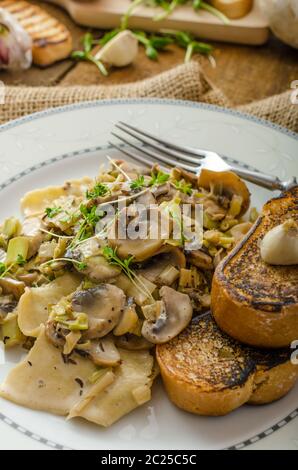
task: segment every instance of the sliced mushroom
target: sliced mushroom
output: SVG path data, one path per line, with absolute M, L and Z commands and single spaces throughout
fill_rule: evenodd
M 242 197 L 242 202 L 240 215 L 243 215 L 247 210 L 249 206 L 250 202 L 250 193 L 246 185 L 242 179 L 234 173 L 229 171 L 222 171 L 216 172 L 206 169 L 202 169 L 198 178 L 198 186 L 205 189 L 209 190 L 212 185 L 218 193 L 218 194 L 227 195 L 230 197 L 235 194 Z
M 192 186 L 196 189 L 198 180 L 196 175 L 180 168 L 173 168 L 172 172 L 171 173 L 172 177 L 176 180 L 184 179 L 186 181 L 192 184 Z
M 156 344 L 165 343 L 179 334 L 189 323 L 192 317 L 193 309 L 188 295 L 176 291 L 169 287 L 165 286 L 160 289 L 161 302 L 163 303 L 163 308 L 155 321 L 145 320 L 142 329 L 142 335 L 149 341 Z
M 159 252 L 163 245 L 165 240 L 169 237 L 170 228 L 168 224 L 164 222 L 165 219 L 161 212 L 158 208 L 153 208 L 148 215 L 149 220 L 142 220 L 143 214 L 135 217 L 132 221 L 127 221 L 134 224 L 138 229 L 140 236 L 135 239 L 129 238 L 127 233 L 122 239 L 119 234 L 119 220 L 123 220 L 123 216 L 116 220 L 108 232 L 108 242 L 110 246 L 117 249 L 117 253 L 120 258 L 128 258 L 129 256 L 133 256 L 135 261 L 140 262 L 152 257 Z
M 115 366 L 119 365 L 121 360 L 119 351 L 117 349 L 111 336 L 107 336 L 107 337 L 96 340 L 91 341 L 91 347 L 90 345 L 89 355 L 91 359 L 96 365 L 103 366 Z
M 188 259 L 190 263 L 201 269 L 212 270 L 213 268 L 213 262 L 212 257 L 208 254 L 201 250 L 194 250 L 189 252 Z
M 125 335 L 115 338 L 115 342 L 118 347 L 128 350 L 142 350 L 151 349 L 154 345 L 154 344 L 146 340 L 145 338 L 137 336 L 133 334 L 125 334 Z
M 10 278 L 6 277 L 0 279 L 0 287 L 2 288 L 2 292 L 9 295 L 10 293 L 16 300 L 20 300 L 19 299 L 24 292 L 26 287 L 24 282 Z
M 91 239 L 79 245 L 71 252 L 66 255 L 70 257 L 85 264 L 86 264 L 86 268 L 79 271 L 81 273 L 87 276 L 91 281 L 96 282 L 100 282 L 109 281 L 117 277 L 121 273 L 121 269 L 118 267 L 110 264 L 104 257 L 99 254 L 101 249 L 99 242 L 95 239 Z M 77 264 L 74 265 L 77 267 Z
M 88 315 L 88 322 L 89 326 L 87 331 L 83 335 L 84 339 L 89 339 L 100 338 L 112 331 L 119 321 L 121 315 L 125 306 L 126 297 L 121 289 L 113 285 L 107 284 L 103 284 L 86 290 L 76 291 L 72 298 L 72 307 L 75 312 L 83 312 Z
M 0 322 L 5 318 L 8 313 L 13 312 L 16 307 L 18 302 L 16 300 L 15 301 L 11 295 L 7 295 L 5 296 L 1 296 L 0 299 Z
M 48 320 L 46 324 L 45 331 L 46 336 L 51 343 L 55 346 L 60 348 L 65 346 L 65 338 L 66 336 L 69 332 L 70 331 L 62 327 L 53 320 Z
M 208 197 L 202 199 L 202 201 L 203 207 L 206 213 L 212 220 L 217 221 L 224 219 L 227 213 L 227 209 L 224 208 L 216 202 L 215 202 L 213 198 L 208 196 Z
M 119 322 L 115 328 L 114 327 L 113 333 L 115 336 L 119 336 L 123 335 L 127 333 L 133 333 L 134 330 L 137 324 L 139 319 L 137 314 L 135 305 L 133 302 L 133 298 L 129 298 L 126 306 L 125 307 Z
M 169 285 L 174 282 L 177 277 L 174 272 L 170 273 L 168 277 L 170 283 L 164 282 L 167 278 L 165 275 L 167 270 L 168 272 L 172 266 L 175 270 L 175 267 L 179 269 L 185 267 L 186 263 L 185 255 L 183 253 L 178 247 L 171 247 L 168 252 L 163 253 L 157 256 L 152 258 L 144 267 L 137 271 L 137 272 L 150 281 L 158 285 Z M 176 273 L 177 271 L 179 277 L 179 271 L 176 269 Z

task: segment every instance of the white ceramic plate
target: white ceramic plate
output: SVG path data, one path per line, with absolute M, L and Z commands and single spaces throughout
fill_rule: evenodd
M 238 113 L 214 107 L 186 102 L 175 102 L 155 100 L 119 101 L 87 103 L 51 110 L 27 117 L 0 127 L 0 219 L 18 212 L 19 199 L 26 191 L 47 185 L 60 183 L 67 179 L 84 175 L 95 175 L 106 154 L 114 155 L 113 151 L 106 146 L 113 123 L 122 120 L 138 125 L 179 143 L 204 147 L 220 152 L 245 164 L 285 178 L 298 174 L 298 135 L 286 130 Z M 297 434 L 298 422 L 297 396 L 298 386 L 285 398 L 273 404 L 257 408 L 245 406 L 225 417 L 217 418 L 198 417 L 179 410 L 169 402 L 161 386 L 159 382 L 154 386 L 152 401 L 130 414 L 107 430 L 79 420 L 66 422 L 63 418 L 23 408 L 1 399 L 0 404 L 0 431 L 2 448 L 41 448 L 47 446 L 54 448 L 93 449 L 211 449 L 236 448 L 298 448 Z M 4 378 L 8 371 L 20 359 L 15 353 L 3 354 L 0 349 L 0 381 Z M 268 191 L 251 186 L 253 205 L 260 207 L 271 196 Z

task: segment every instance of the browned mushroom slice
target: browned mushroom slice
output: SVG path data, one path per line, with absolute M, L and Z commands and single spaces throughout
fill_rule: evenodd
M 133 334 L 125 334 L 125 335 L 115 338 L 115 342 L 118 347 L 128 350 L 135 350 L 133 351 L 150 349 L 155 345 L 144 338 L 137 336 Z
M 213 267 L 213 262 L 212 257 L 208 254 L 201 250 L 194 250 L 189 252 L 188 258 L 189 262 L 199 268 L 203 269 L 212 270 L 214 266 Z
M 97 340 L 92 340 L 89 352 L 89 355 L 94 364 L 101 366 L 116 366 L 120 364 L 121 359 L 120 354 L 113 341 L 112 337 L 108 336 Z
M 113 285 L 107 284 L 102 284 L 93 288 L 74 292 L 72 299 L 72 307 L 75 312 L 83 312 L 88 315 L 88 330 L 83 334 L 84 339 L 100 338 L 112 331 L 119 321 L 125 305 L 126 298 L 122 290 Z
M 250 193 L 245 183 L 241 179 L 241 178 L 234 173 L 229 171 L 217 172 L 205 169 L 202 169 L 198 178 L 198 186 L 205 189 L 209 190 L 212 185 L 219 194 L 227 195 L 231 197 L 235 195 L 241 196 L 242 200 L 241 210 L 240 215 L 244 214 L 247 210 L 249 206 L 250 202 Z
M 119 225 L 119 220 L 124 220 L 123 216 L 116 220 L 108 232 L 108 242 L 110 246 L 117 249 L 117 253 L 119 257 L 124 259 L 133 256 L 135 262 L 141 262 L 157 254 L 163 246 L 165 240 L 169 238 L 170 226 L 170 220 L 166 220 L 166 218 L 158 208 L 153 208 L 148 215 L 148 220 L 142 220 L 143 215 L 138 215 L 132 220 L 127 222 L 132 223 L 135 228 L 135 233 L 141 234 L 134 239 L 129 238 L 129 234 L 125 233 L 123 237 L 119 235 L 120 230 Z
M 19 299 L 24 292 L 25 290 L 25 284 L 24 282 L 7 277 L 5 277 L 0 279 L 0 286 L 4 294 L 12 295 L 16 300 L 20 300 Z
M 164 286 L 160 290 L 161 301 L 163 305 L 163 308 L 159 309 L 159 316 L 153 321 L 149 319 L 144 321 L 142 331 L 142 335 L 149 341 L 156 344 L 165 343 L 179 334 L 189 323 L 192 317 L 193 309 L 188 295 L 176 291 L 170 287 Z

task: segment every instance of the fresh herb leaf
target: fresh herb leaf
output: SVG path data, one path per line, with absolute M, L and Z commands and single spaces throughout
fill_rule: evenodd
M 62 207 L 58 206 L 59 207 L 46 208 L 45 211 L 46 215 L 50 218 L 54 218 L 57 215 L 63 211 Z
M 81 262 L 80 261 L 77 265 L 78 270 L 81 271 L 86 269 L 87 267 L 87 263 Z
M 192 192 L 192 187 L 191 183 L 188 183 L 183 180 L 177 180 L 173 182 L 173 183 L 176 188 L 177 189 L 183 193 L 187 195 L 191 196 Z
M 18 254 L 17 257 L 16 264 L 20 266 L 24 266 L 26 263 L 26 259 L 20 254 Z
M 161 171 L 159 169 L 157 173 L 152 172 L 151 175 L 151 179 L 149 182 L 149 186 L 158 185 L 162 184 L 168 181 L 170 175 Z
M 0 275 L 2 275 L 6 270 L 6 265 L 2 262 L 0 262 Z
M 105 246 L 103 250 L 103 256 L 107 259 L 110 264 L 113 264 L 119 266 L 130 279 L 133 279 L 134 274 L 135 273 L 131 270 L 130 265 L 134 257 L 132 256 L 122 260 L 118 257 L 117 253 L 117 249 L 114 249 L 108 246 Z
M 87 198 L 89 199 L 93 199 L 97 197 L 102 197 L 107 195 L 110 191 L 107 185 L 106 185 L 102 183 L 97 183 L 91 190 L 87 190 L 86 195 Z
M 83 51 L 73 51 L 71 57 L 76 60 L 88 61 L 94 64 L 104 76 L 105 76 L 109 75 L 103 63 L 92 54 L 92 46 L 97 43 L 96 42 L 93 37 L 91 33 L 86 33 L 83 37 L 81 41 L 83 45 Z
M 133 180 L 130 184 L 130 188 L 133 190 L 137 190 L 140 189 L 145 186 L 145 179 L 143 175 L 140 175 L 137 179 Z
M 118 28 L 110 31 L 109 31 L 102 36 L 99 40 L 93 42 L 96 44 L 100 44 L 102 46 L 104 46 L 106 44 L 116 36 L 121 30 Z

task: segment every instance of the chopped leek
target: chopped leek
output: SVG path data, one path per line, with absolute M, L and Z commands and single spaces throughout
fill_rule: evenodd
M 9 242 L 7 251 L 6 260 L 5 262 L 7 266 L 14 264 L 17 264 L 21 256 L 22 258 L 20 259 L 26 260 L 27 258 L 29 246 L 29 242 L 28 238 L 20 236 L 21 237 L 16 237 L 11 239 Z

